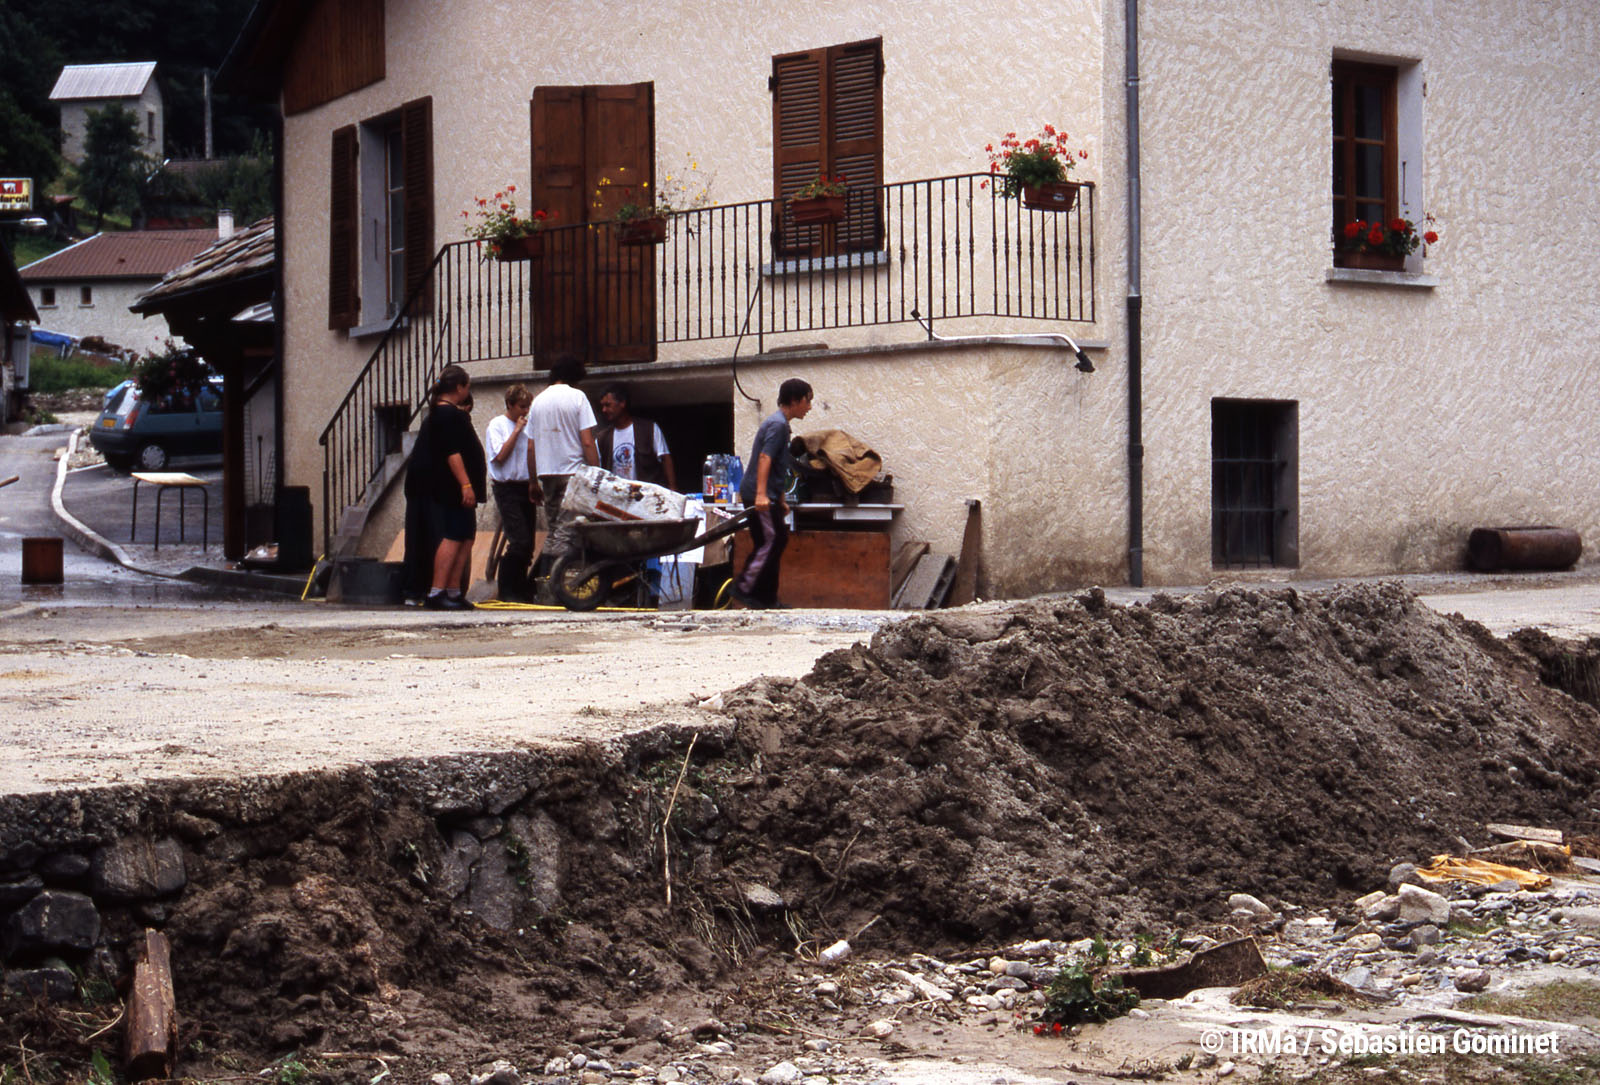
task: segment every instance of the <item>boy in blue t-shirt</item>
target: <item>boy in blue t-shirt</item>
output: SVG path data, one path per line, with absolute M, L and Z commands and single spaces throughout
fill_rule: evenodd
M 754 511 L 747 523 L 753 543 L 752 554 L 731 588 L 733 597 L 748 608 L 765 609 L 776 607 L 780 561 L 789 533 L 784 517 L 788 510 L 784 495 L 788 466 L 791 421 L 804 418 L 812 406 L 813 390 L 806 381 L 794 377 L 783 382 L 778 393 L 778 410 L 764 419 L 756 433 L 748 467 L 739 488 L 743 504 Z

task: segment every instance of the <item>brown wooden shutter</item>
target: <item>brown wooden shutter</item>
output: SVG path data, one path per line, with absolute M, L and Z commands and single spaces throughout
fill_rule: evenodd
M 836 228 L 836 247 L 842 251 L 875 249 L 879 242 L 879 206 L 882 182 L 882 141 L 881 42 L 877 40 L 835 47 L 829 50 L 828 158 L 832 174 L 844 174 L 850 187 L 846 220 Z
M 779 252 L 792 257 L 873 248 L 878 245 L 882 175 L 882 66 L 881 38 L 773 57 L 775 194 Z M 850 190 L 846 221 L 836 226 L 795 227 L 787 207 L 788 198 L 819 173 L 846 176 Z
M 587 203 L 584 187 L 584 87 L 536 87 L 531 102 L 531 190 L 527 212 L 543 208 L 550 216 L 544 258 L 531 264 L 536 365 L 548 366 L 553 355 L 570 351 L 586 357 L 586 274 L 587 248 L 582 235 L 588 231 L 560 229 L 584 223 Z
M 828 50 L 818 49 L 773 57 L 774 189 L 774 225 L 778 235 L 774 245 L 783 255 L 802 256 L 821 254 L 824 227 L 815 226 L 795 227 L 786 202 L 802 186 L 826 168 L 824 77 Z
M 428 278 L 431 264 L 435 254 L 431 98 L 422 98 L 405 104 L 401 111 L 401 139 L 404 194 L 403 222 L 405 285 L 402 296 L 409 296 L 411 290 Z M 425 289 L 418 296 L 414 314 L 430 313 L 433 302 L 431 289 Z
M 359 251 L 358 174 L 358 138 L 354 125 L 336 129 L 332 134 L 330 193 L 328 315 L 329 329 L 342 330 L 357 326 L 360 314 L 360 298 L 358 277 Z
M 589 219 L 607 221 L 624 202 L 646 203 L 654 198 L 653 83 L 646 83 L 585 88 L 585 188 Z M 584 230 L 591 248 L 589 286 L 589 330 L 590 360 L 597 364 L 641 363 L 656 359 L 655 245 L 620 247 L 615 229 Z M 601 186 L 603 177 L 612 183 Z

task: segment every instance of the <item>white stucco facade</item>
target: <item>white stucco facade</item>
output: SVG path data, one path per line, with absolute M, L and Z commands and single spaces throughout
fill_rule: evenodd
M 1205 0 L 1148 0 L 1141 4 L 1143 576 L 1150 585 L 1204 582 L 1217 574 L 1212 551 L 1212 400 L 1234 399 L 1292 403 L 1296 427 L 1296 575 L 1327 576 L 1460 568 L 1467 530 L 1487 524 L 1554 523 L 1600 542 L 1600 467 L 1587 452 L 1598 433 L 1586 395 L 1600 377 L 1600 346 L 1584 335 L 1599 289 L 1595 148 L 1600 145 L 1599 11 L 1580 0 L 1491 0 L 1470 10 L 1418 0 L 1302 0 L 1221 9 Z M 1062 331 L 1090 345 L 1097 372 L 1078 373 L 1063 350 L 990 341 L 932 345 L 914 322 L 768 337 L 767 350 L 826 342 L 826 349 L 758 355 L 741 343 L 737 379 L 759 405 L 734 390 L 728 339 L 663 346 L 656 369 L 629 378 L 724 387 L 741 455 L 782 378 L 801 375 L 817 388 L 817 408 L 800 429 L 843 428 L 877 447 L 907 508 L 896 534 L 957 550 L 969 497 L 984 502 L 982 591 L 1000 595 L 1128 580 L 1130 527 L 1127 290 L 1129 227 L 1123 3 L 1073 2 L 1042 8 L 996 0 L 918 5 L 681 3 L 639 9 L 623 0 L 547 7 L 527 34 L 523 15 L 483 0 L 449 5 L 393 0 L 385 6 L 386 78 L 284 121 L 286 482 L 320 491 L 323 427 L 378 341 L 327 330 L 330 132 L 432 96 L 436 243 L 447 244 L 472 198 L 530 178 L 528 103 L 534 86 L 654 83 L 657 169 L 694 154 L 720 203 L 771 198 L 773 150 L 769 75 L 774 54 L 881 37 L 886 182 L 984 170 L 984 146 L 1006 132 L 1061 125 L 1091 154 L 1079 176 L 1095 182 L 1093 321 L 971 321 L 942 335 Z M 1329 227 L 1330 64 L 1336 56 L 1391 62 L 1419 80 L 1405 120 L 1406 206 L 1433 214 L 1442 239 L 1398 274 L 1334 270 Z M 492 403 L 496 381 L 534 378 L 531 357 L 468 366 Z M 1008 47 L 972 30 L 1003 24 Z
M 65 101 L 60 103 L 60 116 L 63 158 L 76 165 L 81 165 L 86 154 L 85 142 L 89 111 L 103 110 L 113 106 L 125 109 L 135 118 L 140 139 L 140 151 L 158 164 L 164 156 L 164 107 L 158 83 L 152 78 L 139 97 Z
M 159 279 L 143 280 L 90 279 L 52 284 L 28 283 L 28 291 L 39 313 L 40 327 L 80 338 L 96 336 L 116 346 L 144 354 L 161 349 L 167 340 L 174 339 L 164 319 L 143 317 L 130 311 L 130 306 L 141 294 L 155 286 Z

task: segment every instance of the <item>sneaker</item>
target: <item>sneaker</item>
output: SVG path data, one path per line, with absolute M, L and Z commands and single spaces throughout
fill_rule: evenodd
M 747 609 L 766 609 L 768 604 L 750 595 L 735 584 L 730 589 L 731 597 Z
M 452 609 L 449 598 L 443 593 L 437 594 L 430 594 L 422 601 L 422 605 L 425 609 L 434 610 L 439 610 Z

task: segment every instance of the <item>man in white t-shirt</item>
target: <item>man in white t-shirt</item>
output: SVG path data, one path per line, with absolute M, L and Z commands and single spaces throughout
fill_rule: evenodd
M 484 441 L 491 491 L 500 514 L 501 526 L 506 545 L 498 566 L 498 600 L 505 602 L 528 602 L 532 600 L 528 578 L 533 552 L 536 511 L 529 494 L 525 430 L 533 397 L 523 384 L 515 383 L 505 391 L 506 412 L 496 415 L 488 424 Z
M 572 473 L 585 464 L 599 467 L 599 457 L 594 435 L 596 420 L 587 396 L 574 386 L 586 376 L 583 362 L 572 354 L 560 354 L 550 365 L 550 385 L 532 401 L 526 439 L 529 498 L 544 505 L 547 535 L 541 561 L 548 571 L 549 563 L 574 549 L 575 530 L 560 517 L 560 505 Z
M 668 447 L 659 427 L 653 421 L 631 415 L 631 394 L 626 384 L 614 383 L 603 392 L 599 404 L 601 416 L 608 422 L 596 435 L 601 467 L 620 477 L 664 486 L 676 491 L 675 469 Z

